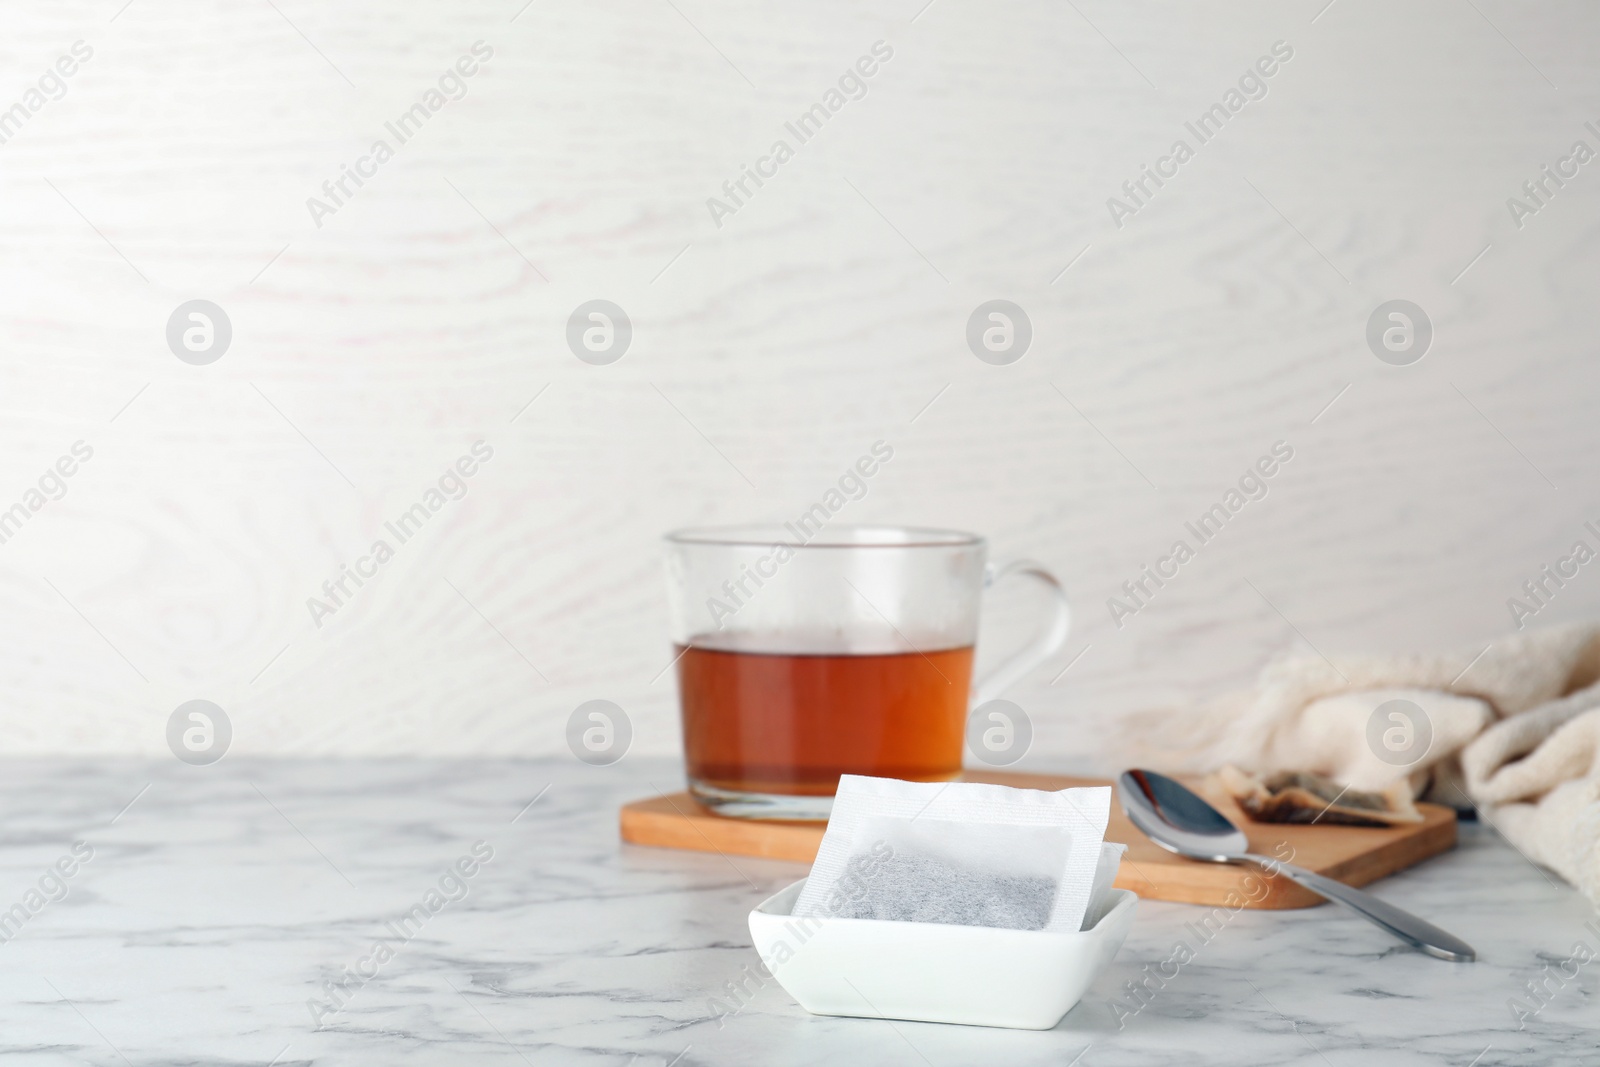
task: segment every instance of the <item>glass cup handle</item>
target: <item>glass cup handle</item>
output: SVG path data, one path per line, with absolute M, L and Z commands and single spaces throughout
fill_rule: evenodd
M 975 682 L 972 697 L 973 706 L 979 705 L 993 699 L 1059 650 L 1065 644 L 1070 628 L 1070 606 L 1064 590 L 1059 581 L 1040 564 L 1027 560 L 1015 560 L 999 566 L 991 564 L 986 567 L 984 588 L 988 589 L 1007 577 L 1018 575 L 1030 578 L 1046 588 L 1052 595 L 1052 615 L 1042 632 L 1019 651 L 998 665 L 985 677 Z

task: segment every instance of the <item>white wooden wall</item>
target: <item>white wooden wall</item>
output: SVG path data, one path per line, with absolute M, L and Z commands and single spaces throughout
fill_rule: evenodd
M 1518 229 L 1505 201 L 1580 139 L 1600 150 L 1599 9 L 1475 0 L 1186 4 L 637 0 L 343 0 L 65 0 L 7 4 L 0 14 L 0 106 L 7 109 L 80 39 L 94 54 L 0 149 L 0 509 L 12 505 L 79 439 L 94 455 L 0 550 L 0 752 L 161 752 L 171 709 L 200 696 L 229 711 L 236 753 L 563 753 L 566 716 L 581 700 L 611 698 L 634 718 L 634 753 L 674 753 L 678 742 L 657 535 L 680 524 L 792 517 L 880 437 L 896 452 L 849 519 L 968 527 L 1058 570 L 1078 606 L 1068 652 L 1014 694 L 1036 719 L 1035 766 L 1091 761 L 1123 713 L 1243 684 L 1275 653 L 1478 646 L 1512 630 L 1506 600 L 1600 517 L 1595 485 L 1600 163 L 1588 164 Z M 1280 439 L 1295 457 L 1138 615 L 1115 627 L 1105 603 Z M 316 628 L 305 603 L 480 438 L 495 456 L 349 603 Z M 1121 229 L 1105 204 L 1280 40 L 1294 58 Z M 305 203 L 481 39 L 494 56 L 337 214 L 314 223 Z M 705 204 L 881 39 L 894 57 L 720 229 Z M 1017 301 L 1033 320 L 1033 348 L 1012 366 L 986 366 L 965 347 L 967 315 L 991 297 Z M 1437 332 L 1426 358 L 1403 368 L 1378 361 L 1363 340 L 1371 310 L 1396 297 L 1425 307 Z M 597 297 L 627 310 L 635 337 L 620 363 L 588 366 L 565 347 L 567 315 Z M 224 307 L 235 336 L 220 361 L 192 367 L 166 348 L 167 316 L 196 297 Z M 1600 566 L 1584 569 L 1534 621 L 1578 618 L 1600 606 Z M 1020 638 L 1032 600 L 999 598 L 984 637 L 992 652 Z

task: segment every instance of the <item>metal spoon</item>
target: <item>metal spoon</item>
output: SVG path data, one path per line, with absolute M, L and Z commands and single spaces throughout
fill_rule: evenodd
M 1437 958 L 1459 962 L 1474 961 L 1475 950 L 1463 941 L 1421 919 L 1370 894 L 1318 874 L 1250 852 L 1246 835 L 1202 798 L 1177 781 L 1153 771 L 1134 769 L 1120 775 L 1118 792 L 1123 809 L 1131 821 L 1155 843 L 1186 858 L 1217 863 L 1254 864 L 1274 874 L 1283 875 L 1331 901 L 1343 905 L 1402 940 Z

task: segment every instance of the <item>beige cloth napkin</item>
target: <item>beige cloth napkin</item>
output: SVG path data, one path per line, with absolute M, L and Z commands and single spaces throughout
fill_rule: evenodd
M 1495 641 L 1487 650 L 1447 654 L 1341 658 L 1295 657 L 1278 660 L 1264 669 L 1254 689 L 1214 699 L 1190 717 L 1161 716 L 1161 731 L 1145 730 L 1143 735 L 1175 738 L 1172 748 L 1140 754 L 1155 765 L 1178 771 L 1205 772 L 1230 763 L 1250 771 L 1311 770 L 1362 789 L 1376 789 L 1406 777 L 1415 797 L 1464 808 L 1471 806 L 1529 859 L 1556 872 L 1600 906 L 1600 624 L 1584 623 L 1524 632 Z M 1380 704 L 1400 698 L 1421 707 L 1432 732 L 1431 745 L 1406 767 L 1384 761 L 1369 740 L 1369 721 Z

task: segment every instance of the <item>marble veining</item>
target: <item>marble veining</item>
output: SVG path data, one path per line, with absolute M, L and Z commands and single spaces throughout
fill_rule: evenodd
M 1459 850 L 1381 883 L 1380 893 L 1474 942 L 1478 963 L 1449 965 L 1402 948 L 1368 925 L 1331 909 L 1238 913 L 1205 944 L 1190 933 L 1200 909 L 1146 901 L 1116 962 L 1056 1029 L 1043 1033 L 808 1016 L 773 981 L 757 988 L 744 969 L 756 963 L 744 917 L 755 903 L 805 872 L 795 864 L 621 846 L 614 828 L 619 803 L 680 782 L 670 762 L 639 759 L 595 769 L 567 760 L 228 761 L 207 768 L 129 761 L 12 761 L 0 782 L 0 934 L 0 1055 L 22 1064 L 412 1064 L 775 1065 L 820 1063 L 1125 1065 L 1402 1063 L 1446 1066 L 1593 1063 L 1597 963 L 1569 963 L 1595 914 L 1576 893 L 1529 864 L 1486 827 L 1465 824 Z M 1186 963 L 1170 964 L 1180 938 L 1194 951 Z M 1511 998 L 1530 1008 L 1519 1029 Z

